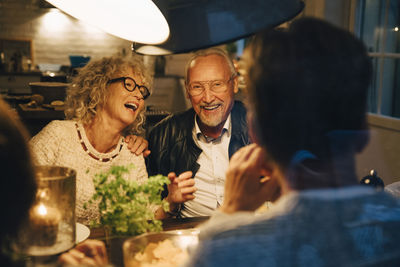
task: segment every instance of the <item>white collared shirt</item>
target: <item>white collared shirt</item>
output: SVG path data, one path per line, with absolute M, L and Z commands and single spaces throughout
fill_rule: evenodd
M 183 217 L 210 216 L 213 211 L 222 204 L 224 193 L 225 173 L 229 164 L 229 144 L 231 136 L 231 115 L 229 115 L 223 127 L 221 135 L 216 139 L 205 136 L 201 131 L 197 123 L 196 116 L 195 117 L 195 126 L 192 132 L 195 143 L 202 151 L 197 161 L 200 167 L 194 178 L 197 190 L 195 193 L 195 199 L 190 201 L 185 202 L 184 207 L 181 213 Z

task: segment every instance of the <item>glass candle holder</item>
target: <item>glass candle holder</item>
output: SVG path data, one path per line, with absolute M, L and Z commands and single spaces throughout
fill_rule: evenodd
M 44 256 L 57 254 L 72 248 L 75 244 L 76 221 L 75 214 L 76 186 L 76 172 L 69 168 L 54 166 L 38 166 L 35 168 L 38 187 L 35 201 L 29 212 L 29 215 L 20 232 L 16 242 L 17 250 L 25 254 L 33 256 Z

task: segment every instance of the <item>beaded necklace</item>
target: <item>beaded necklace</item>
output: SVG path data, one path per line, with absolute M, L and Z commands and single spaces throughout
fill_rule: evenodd
M 82 136 L 81 132 L 77 123 L 75 123 L 79 140 L 81 145 L 83 149 L 88 155 L 94 159 L 102 162 L 106 162 L 110 161 L 119 155 L 120 151 L 122 150 L 123 144 L 122 142 L 117 152 L 113 155 L 109 157 L 104 158 L 100 158 L 95 155 L 90 151 L 89 150 L 82 137 Z

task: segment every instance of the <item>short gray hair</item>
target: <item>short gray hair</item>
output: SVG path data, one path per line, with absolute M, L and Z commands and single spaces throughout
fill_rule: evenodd
M 212 47 L 214 48 L 211 48 L 200 50 L 193 54 L 189 61 L 187 63 L 185 69 L 185 81 L 187 85 L 188 83 L 188 73 L 191 63 L 195 60 L 200 57 L 203 57 L 211 55 L 218 55 L 224 58 L 228 65 L 231 72 L 231 77 L 233 77 L 237 76 L 237 72 L 232 60 L 229 56 L 226 51 L 220 48 Z

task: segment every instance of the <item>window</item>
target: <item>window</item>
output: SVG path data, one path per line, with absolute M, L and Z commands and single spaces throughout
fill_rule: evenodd
M 372 82 L 369 93 L 369 111 L 375 113 L 400 118 L 400 0 L 359 0 L 357 4 L 357 21 L 355 25 L 356 33 L 366 44 L 373 63 L 374 73 Z

